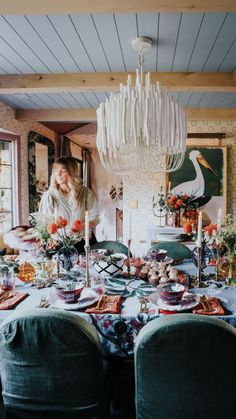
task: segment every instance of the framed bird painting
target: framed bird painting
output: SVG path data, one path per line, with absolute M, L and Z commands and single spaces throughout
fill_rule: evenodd
M 217 221 L 217 216 L 219 208 L 221 208 L 224 215 L 226 212 L 226 199 L 227 193 L 226 189 L 227 183 L 227 146 L 196 146 L 192 145 L 187 147 L 183 163 L 180 169 L 172 173 L 170 173 L 168 177 L 169 187 L 171 194 L 177 194 L 181 195 L 185 194 L 194 196 L 200 204 L 202 212 L 204 212 L 205 224 L 213 223 Z M 199 199 L 203 197 L 205 199 Z

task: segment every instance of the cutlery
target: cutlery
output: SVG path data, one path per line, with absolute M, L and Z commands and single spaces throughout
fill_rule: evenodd
M 48 298 L 47 300 L 46 296 L 42 296 L 40 301 L 39 308 L 45 308 L 49 307 L 50 304 Z
M 208 297 L 207 297 L 204 295 L 200 297 L 200 301 L 202 305 L 204 310 L 207 311 L 212 311 L 212 308 L 208 300 Z
M 140 304 L 140 311 L 138 312 L 143 313 L 148 313 L 149 309 L 148 309 L 147 305 L 149 301 L 149 298 L 145 296 L 139 298 Z

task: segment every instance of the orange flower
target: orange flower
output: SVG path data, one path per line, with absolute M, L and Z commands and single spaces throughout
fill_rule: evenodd
M 216 232 L 217 228 L 217 225 L 215 224 L 211 224 L 205 227 L 204 227 L 203 231 L 204 230 L 210 237 L 215 229 Z
M 182 200 L 180 199 L 178 199 L 176 203 L 177 205 L 182 206 L 184 205 Z
M 80 219 L 76 219 L 75 221 L 74 219 L 72 226 L 72 230 L 75 232 L 79 232 L 82 228 L 83 224 Z
M 176 209 L 180 208 L 179 207 L 179 205 L 177 203 L 172 206 Z
M 56 221 L 56 226 L 59 228 L 66 227 L 68 223 L 68 221 L 64 218 L 61 216 L 59 216 Z
M 174 196 L 173 196 L 169 198 L 167 202 L 170 204 L 173 204 L 174 200 L 175 202 L 176 197 Z
M 47 230 L 49 234 L 53 234 L 57 233 L 57 231 L 58 229 L 56 224 L 54 223 L 52 223 L 47 226 Z

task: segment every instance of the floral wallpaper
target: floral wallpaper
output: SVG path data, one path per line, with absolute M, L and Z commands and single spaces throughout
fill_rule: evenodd
M 151 240 L 157 237 L 156 229 L 163 221 L 153 215 L 152 203 L 153 189 L 155 183 L 155 193 L 165 182 L 165 176 L 158 173 L 140 172 L 134 175 L 124 176 L 123 179 L 123 243 L 127 245 L 127 241 L 129 226 L 129 201 L 138 200 L 138 209 L 131 209 L 131 233 L 132 239 L 131 248 L 133 254 L 140 255 L 144 255 L 150 247 Z M 226 133 L 226 139 L 221 140 L 215 139 L 207 139 L 208 145 L 227 145 L 228 150 L 227 173 L 227 212 L 232 214 L 236 221 L 236 121 L 193 121 L 188 122 L 188 133 Z M 113 184 L 117 184 L 122 180 L 122 176 L 118 176 L 108 172 L 101 166 L 97 152 L 93 149 L 93 165 L 94 169 L 93 173 L 94 187 L 98 195 L 101 213 L 100 222 L 98 229 L 98 236 L 99 240 L 109 239 L 114 240 L 115 234 L 115 204 L 109 197 L 110 188 Z M 197 139 L 198 145 L 206 144 L 206 140 Z M 187 145 L 191 145 L 190 138 Z M 195 139 L 194 144 L 197 144 Z
M 22 221 L 23 225 L 28 223 L 29 209 L 28 182 L 28 136 L 31 130 L 46 137 L 50 139 L 55 143 L 58 138 L 58 134 L 39 123 L 24 121 L 19 121 L 15 119 L 15 110 L 9 106 L 1 102 L 0 103 L 0 128 L 8 131 L 15 135 L 19 135 L 21 139 L 21 196 L 22 208 L 21 206 Z

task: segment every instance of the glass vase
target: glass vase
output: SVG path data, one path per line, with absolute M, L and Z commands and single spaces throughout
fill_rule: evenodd
M 73 246 L 64 246 L 60 248 L 57 254 L 58 260 L 61 265 L 66 272 L 70 272 L 70 271 L 78 260 L 78 253 L 75 247 Z
M 208 266 L 210 261 L 213 257 L 211 249 L 207 246 L 205 245 L 203 245 L 201 249 L 201 260 L 200 262 L 202 274 L 203 274 L 203 270 Z M 192 252 L 192 259 L 195 266 L 198 266 L 198 249 L 199 248 L 195 247 Z
M 195 229 L 197 229 L 198 217 L 198 213 L 196 209 L 188 209 L 186 208 L 183 213 L 181 217 L 182 224 L 183 223 L 188 222 L 192 224 L 190 225 L 194 225 Z
M 234 274 L 234 251 L 232 252 L 228 251 L 227 259 L 228 263 L 227 270 L 227 276 L 225 280 L 225 284 L 229 286 L 235 286 L 235 280 L 236 278 Z
M 172 227 L 177 228 L 181 227 L 180 226 L 180 211 L 175 211 L 177 212 L 173 212 L 172 215 Z

